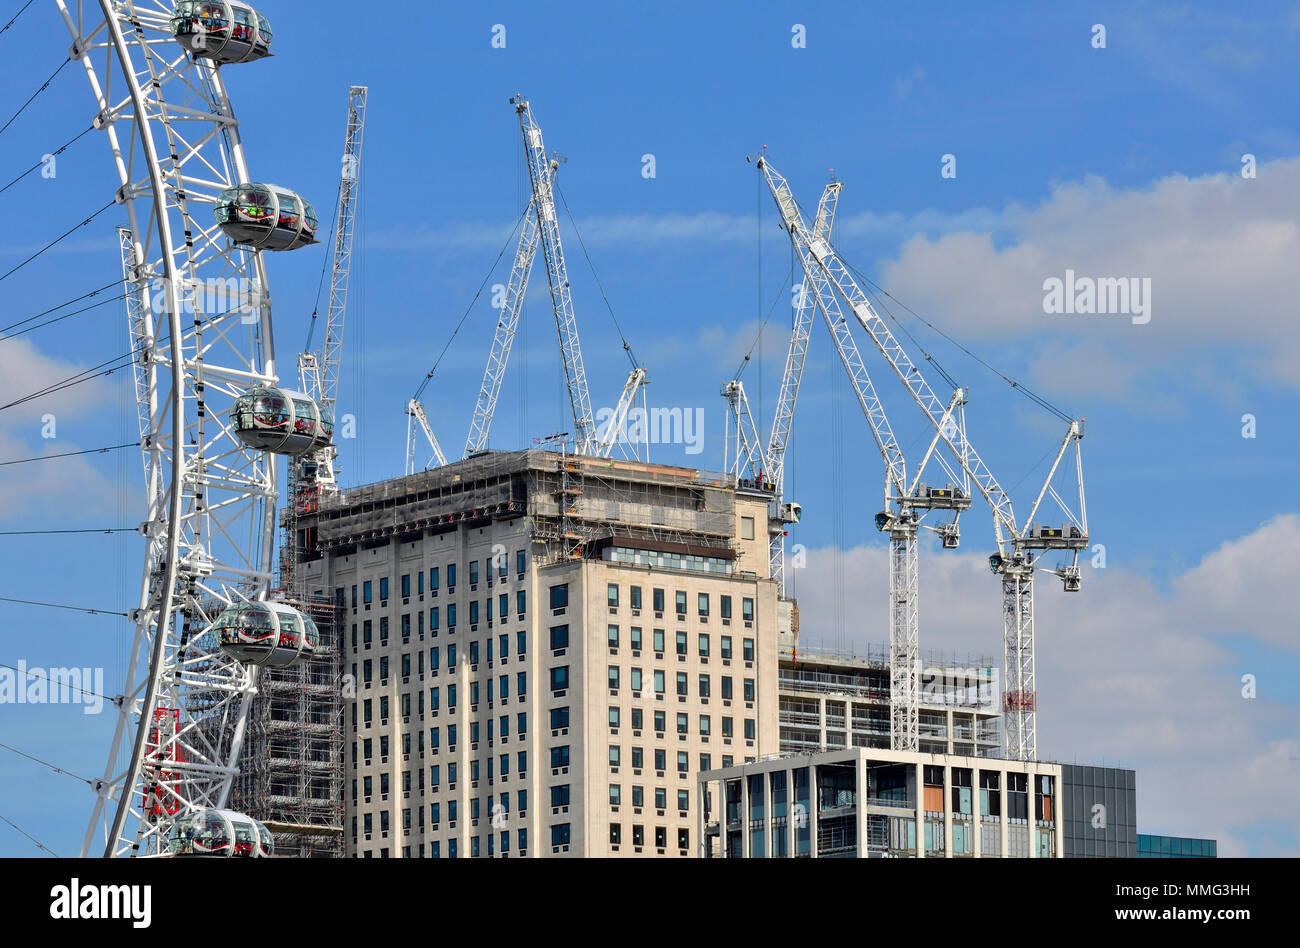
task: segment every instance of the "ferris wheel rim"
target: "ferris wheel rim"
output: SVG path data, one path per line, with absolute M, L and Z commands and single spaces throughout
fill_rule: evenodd
M 141 271 L 133 277 L 138 285 L 155 258 L 160 260 L 168 339 L 145 369 L 150 412 L 166 422 L 170 436 L 146 439 L 146 503 L 150 512 L 138 609 L 133 612 L 136 628 L 124 695 L 116 701 L 119 713 L 103 778 L 92 783 L 97 795 L 80 854 L 89 855 L 101 826 L 105 831 L 103 855 L 140 854 L 142 837 L 157 845 L 159 833 L 147 833 L 146 803 L 142 802 L 133 844 L 124 833 L 145 768 L 145 753 L 161 694 L 161 671 L 170 660 L 172 694 L 181 693 L 187 673 L 185 652 L 204 636 L 189 639 L 188 623 L 176 644 L 184 530 L 194 530 L 194 546 L 211 545 L 214 537 L 201 534 L 201 504 L 188 514 L 185 505 L 199 494 L 186 492 L 192 457 L 204 464 L 203 395 L 198 396 L 194 418 L 187 409 L 187 384 L 197 378 L 203 391 L 203 347 L 188 355 L 181 289 L 186 283 L 171 221 L 174 208 L 190 220 L 174 139 L 171 171 L 165 171 L 153 133 L 157 124 L 172 139 L 162 87 L 141 20 L 156 31 L 168 12 L 160 0 L 153 10 L 98 0 L 103 22 L 87 33 L 78 3 L 75 20 L 65 0 L 55 2 L 73 37 L 72 57 L 82 61 L 99 109 L 95 124 L 108 132 L 121 185 L 116 202 L 123 206 L 135 235 L 133 253 L 144 248 L 137 199 L 151 204 L 153 255 L 135 255 Z M 258 599 L 268 596 L 273 566 L 276 468 L 273 454 L 247 463 L 248 550 L 228 530 L 221 531 L 247 569 L 229 568 L 232 575 L 246 574 Z M 187 735 L 188 743 L 205 743 L 218 760 L 192 770 L 208 773 L 217 790 L 200 803 L 224 808 L 235 772 L 256 679 L 256 667 L 238 666 L 244 677 L 229 697 L 230 729 L 210 740 L 200 732 Z M 192 70 L 226 108 L 212 117 L 218 162 L 206 165 L 218 179 L 222 170 L 235 181 L 248 180 L 245 158 L 219 66 L 178 54 L 175 61 Z M 269 382 L 277 382 L 269 306 L 263 302 L 247 361 L 252 374 Z M 227 255 L 226 267 L 252 273 L 265 301 L 265 262 L 260 253 Z M 121 109 L 129 101 L 133 134 L 125 150 L 116 131 Z M 211 264 L 220 254 L 195 262 L 192 236 L 187 225 L 185 253 L 189 272 Z M 115 108 L 107 93 L 114 79 L 125 83 L 130 96 Z M 132 181 L 132 165 L 141 156 L 147 169 L 147 190 Z M 135 730 L 125 771 L 118 767 L 126 730 L 134 723 Z M 170 206 L 167 174 L 178 176 L 180 204 Z M 154 76 L 148 99 L 134 51 Z M 90 55 L 104 52 L 106 73 L 102 84 Z M 192 423 L 200 433 L 193 452 L 186 445 Z M 231 471 L 241 468 L 238 448 L 230 465 Z M 215 445 L 226 432 L 216 419 Z M 147 644 L 147 671 L 140 665 Z M 167 468 L 168 490 L 160 483 Z M 170 389 L 163 393 L 164 378 L 170 378 Z M 173 746 L 180 746 L 179 724 Z

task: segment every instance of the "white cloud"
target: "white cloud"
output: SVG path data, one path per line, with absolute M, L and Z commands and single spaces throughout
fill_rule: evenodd
M 87 455 L 0 468 L 0 518 L 39 516 L 71 526 L 81 518 L 99 516 L 118 508 L 118 487 L 101 475 Z M 85 434 L 74 422 L 99 413 L 106 403 L 116 405 L 118 396 L 103 378 L 91 380 L 0 411 L 0 460 L 11 461 L 104 446 L 103 437 L 88 444 L 76 443 L 73 434 Z M 88 367 L 48 356 L 25 338 L 0 340 L 0 405 L 6 405 L 77 375 Z M 47 422 L 52 423 L 55 437 L 46 439 Z
M 1170 176 L 1142 189 L 1115 189 L 1099 178 L 1060 184 L 1035 208 L 1007 206 L 1004 228 L 1015 235 L 1011 241 L 994 242 L 995 228 L 913 237 L 883 269 L 881 283 L 916 309 L 946 326 L 959 328 L 966 339 L 981 332 L 1024 335 L 1054 331 L 1082 339 L 1104 340 L 1110 350 L 1149 358 L 1153 352 L 1227 351 L 1256 358 L 1258 368 L 1289 384 L 1300 384 L 1300 337 L 1294 333 L 1293 275 L 1300 248 L 1300 157 L 1260 164 L 1257 179 L 1244 179 L 1236 171 L 1198 177 Z M 1043 282 L 1050 277 L 1064 278 L 1067 268 L 1079 276 L 1151 278 L 1153 315 L 1148 325 L 1135 325 L 1125 316 L 1045 315 Z
M 1051 760 L 1129 766 L 1137 770 L 1140 830 L 1218 838 L 1221 855 L 1245 854 L 1243 838 L 1268 827 L 1277 850 L 1255 855 L 1300 855 L 1288 788 L 1300 782 L 1300 742 L 1294 734 L 1276 735 L 1278 723 L 1295 719 L 1295 706 L 1275 699 L 1282 670 L 1247 667 L 1224 635 L 1240 635 L 1266 645 L 1295 649 L 1292 591 L 1300 585 L 1300 562 L 1286 554 L 1300 547 L 1300 517 L 1288 513 L 1209 554 L 1163 593 L 1140 575 L 1116 565 L 1101 571 L 1086 570 L 1083 592 L 1065 595 L 1054 577 L 1041 576 L 1036 589 L 1040 755 Z M 991 656 L 1001 666 L 1000 588 L 981 553 L 922 552 L 921 647 Z M 887 642 L 885 548 L 857 547 L 841 555 L 831 548 L 809 552 L 808 565 L 795 573 L 805 641 L 820 637 L 835 645 L 837 616 L 845 616 L 844 643 Z M 1243 699 L 1241 675 L 1249 673 L 1259 677 L 1259 698 Z M 838 571 L 843 607 L 836 608 Z

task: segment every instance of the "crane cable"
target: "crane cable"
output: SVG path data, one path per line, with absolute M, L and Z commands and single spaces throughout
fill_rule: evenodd
M 321 299 L 326 272 L 330 272 L 333 262 L 333 254 L 327 249 L 323 260 L 320 278 L 318 284 L 318 289 L 309 323 L 309 329 L 306 342 L 302 349 L 304 353 L 310 351 L 318 316 L 320 299 Z M 337 224 L 339 209 L 342 199 L 343 183 L 341 180 L 327 240 L 326 248 L 332 248 L 334 244 L 334 236 Z
M 524 208 L 491 268 L 488 271 L 469 305 L 439 354 L 433 366 L 428 372 L 415 393 L 414 399 L 418 401 L 421 397 L 429 384 L 438 366 L 449 349 L 452 342 L 461 329 L 484 289 L 487 285 L 509 246 L 518 231 L 531 204 Z
M 999 370 L 931 322 L 920 315 L 900 300 L 881 287 L 841 257 L 846 266 L 851 272 L 874 290 L 873 296 L 879 295 L 888 298 L 955 347 L 1041 407 L 1065 421 L 1074 421 L 1073 417 L 1022 384 Z M 914 343 L 928 361 L 932 361 L 948 381 L 953 381 L 939 364 L 906 329 L 891 309 L 877 298 L 877 303 Z
M 561 202 L 569 218 L 575 234 L 597 285 L 608 312 L 620 337 L 624 351 L 627 355 L 634 369 L 639 367 L 638 363 L 613 309 L 579 229 L 575 218 L 568 205 L 558 178 L 554 176 L 555 189 L 561 198 Z

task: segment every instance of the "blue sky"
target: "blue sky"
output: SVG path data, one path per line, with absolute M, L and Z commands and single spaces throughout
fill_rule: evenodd
M 844 184 L 835 243 L 850 262 L 983 358 L 1089 424 L 1084 443 L 1091 535 L 1107 547 L 1107 569 L 1089 571 L 1080 597 L 1040 583 L 1041 750 L 1060 760 L 1120 760 L 1139 769 L 1142 831 L 1218 835 L 1223 853 L 1300 853 L 1296 820 L 1267 798 L 1297 778 L 1297 678 L 1293 610 L 1280 596 L 1297 582 L 1296 446 L 1289 428 L 1300 378 L 1292 275 L 1300 246 L 1300 132 L 1294 108 L 1300 4 L 1266 2 L 1232 14 L 1208 4 L 831 4 L 809 3 L 505 4 L 359 17 L 355 4 L 267 2 L 277 56 L 225 71 L 254 176 L 298 189 L 328 218 L 334 201 L 348 85 L 370 86 L 363 198 L 339 412 L 357 416 L 358 439 L 342 443 L 343 481 L 358 484 L 401 473 L 407 400 L 448 340 L 527 200 L 521 146 L 509 95 L 528 95 L 551 148 L 568 157 L 560 181 L 620 324 L 651 378 L 650 405 L 705 410 L 704 454 L 655 445 L 654 459 L 719 468 L 723 403 L 716 392 L 753 346 L 743 379 L 766 431 L 777 393 L 789 322 L 790 246 L 747 155 L 761 147 L 811 208 L 832 167 Z M 815 327 L 788 478 L 807 515 L 793 539 L 812 552 L 795 579 L 809 635 L 841 643 L 885 640 L 884 598 L 871 598 L 881 464 L 821 325 Z M 125 453 L 0 470 L 0 531 L 133 525 L 141 516 L 139 460 Z M 141 551 L 134 537 L 0 537 L 1 595 L 123 610 L 134 597 Z M 103 135 L 89 134 L 60 157 L 55 178 L 29 177 L 0 196 L 0 273 L 105 203 L 117 184 Z M 970 437 L 1025 510 L 1041 457 L 1060 435 L 1057 423 L 941 339 L 909 322 L 908 327 L 971 392 Z M 56 403 L 0 412 L 0 460 L 122 443 L 134 439 L 134 406 L 121 375 L 72 390 Z M 493 447 L 513 448 L 568 425 L 554 327 L 539 268 L 497 414 Z M 105 666 L 111 694 L 129 634 L 124 621 L 0 603 L 0 662 Z M 968 580 L 987 592 L 988 513 L 978 507 L 966 518 L 962 554 L 925 559 L 922 644 L 998 654 L 998 614 L 958 609 Z M 17 395 L 127 350 L 123 313 L 109 305 L 16 340 L 0 340 L 0 393 Z M 2 284 L 5 325 L 119 276 L 112 210 Z M 76 781 L 0 752 L 0 811 L 60 854 L 75 853 L 90 800 Z M 100 771 L 112 720 L 67 707 L 2 707 L 0 739 L 85 776 Z M 441 362 L 425 400 L 444 448 L 460 453 L 495 320 L 484 295 Z M 6 181 L 86 126 L 91 102 L 84 78 L 68 67 L 0 139 L 0 178 Z M 51 4 L 35 4 L 0 41 L 0 85 L 6 118 L 63 60 L 69 39 Z M 628 371 L 620 343 L 571 228 L 563 234 L 594 405 L 612 404 Z M 1043 314 L 1042 281 L 1069 268 L 1095 275 L 1152 278 L 1152 321 Z M 305 342 L 325 245 L 271 258 L 277 346 L 284 367 Z M 858 338 L 906 445 L 922 430 L 863 336 Z M 1179 780 L 1187 766 L 1252 774 L 1251 783 Z M 0 855 L 32 852 L 30 842 L 0 826 Z M 45 410 L 58 416 L 58 438 L 39 436 Z M 1258 676 L 1258 698 L 1239 697 L 1243 674 Z M 943 155 L 956 156 L 956 178 L 940 176 Z M 1240 176 L 1245 153 L 1255 155 L 1257 177 Z M 806 48 L 791 47 L 793 25 L 806 27 Z M 1106 26 L 1106 48 L 1092 46 L 1094 23 Z M 505 26 L 505 49 L 491 47 L 493 25 Z M 865 586 L 829 580 L 861 569 Z M 1241 437 L 1245 414 L 1256 417 L 1256 438 Z

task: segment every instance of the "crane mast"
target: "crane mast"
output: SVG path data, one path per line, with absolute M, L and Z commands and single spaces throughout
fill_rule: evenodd
M 352 257 L 353 240 L 368 92 L 366 86 L 352 86 L 349 91 L 349 105 L 334 235 L 329 298 L 323 346 L 320 355 L 307 350 L 299 356 L 299 373 L 303 391 L 317 401 L 323 411 L 333 417 L 337 400 Z M 338 448 L 332 446 L 307 457 L 299 467 L 304 480 L 326 493 L 337 490 L 335 463 Z
M 906 460 L 870 378 L 828 277 L 817 267 L 811 249 L 803 249 L 799 254 L 805 277 L 806 294 L 825 321 L 842 364 L 885 463 L 884 511 L 876 517 L 877 528 L 889 533 L 890 589 L 891 747 L 903 750 L 917 750 L 919 741 L 919 573 L 917 531 L 925 512 L 939 505 L 955 510 L 953 521 L 939 528 L 946 548 L 957 546 L 956 516 L 970 504 L 969 491 L 931 491 L 920 484 L 920 475 L 934 458 L 937 439 L 930 444 L 912 484 L 908 484 Z M 797 252 L 802 250 L 795 236 L 800 226 L 807 230 L 796 200 L 783 180 L 775 188 L 773 193 Z M 833 181 L 824 193 L 809 241 L 820 246 L 829 246 L 823 210 L 832 191 L 837 196 L 843 186 Z
M 765 461 L 756 426 L 742 382 L 733 380 L 724 384 L 720 393 L 729 406 L 729 421 L 724 433 L 724 466 L 728 472 L 739 478 L 746 477 L 758 482 L 763 482 Z M 735 455 L 732 459 L 730 447 L 734 431 Z
M 792 430 L 795 407 L 800 387 L 815 308 L 810 288 L 805 284 L 799 294 L 776 409 L 765 455 L 766 469 L 774 487 L 774 497 L 770 504 L 768 523 L 769 551 L 769 575 L 777 582 L 778 596 L 785 597 L 785 554 L 786 526 L 798 522 L 801 515 L 800 505 L 784 503 L 785 457 Z M 827 237 L 831 229 L 841 187 L 838 181 L 832 179 L 825 189 L 819 203 L 813 231 L 817 238 Z
M 334 418 L 340 374 L 356 212 L 368 91 L 366 86 L 350 86 L 348 112 L 330 266 L 330 287 L 324 340 L 320 352 L 311 350 L 311 332 L 303 352 L 298 357 L 299 389 L 318 404 L 323 417 Z M 292 461 L 288 466 L 288 502 L 283 521 L 285 542 L 282 546 L 281 581 L 287 589 L 296 583 L 297 566 L 304 544 L 298 530 L 298 516 L 316 510 L 320 497 L 337 493 L 336 442 Z
M 486 449 L 503 379 L 509 358 L 539 241 L 539 229 L 535 198 L 530 203 L 522 221 L 521 230 L 503 305 L 484 373 L 463 456 L 467 457 Z
M 1004 685 L 1003 706 L 1008 757 L 1027 761 L 1036 757 L 1036 711 L 1033 603 L 1033 578 L 1036 551 L 1055 549 L 1073 554 L 1072 564 L 1048 571 L 1063 578 L 1066 591 L 1079 590 L 1078 554 L 1088 543 L 1080 447 L 1084 427 L 1073 419 L 1024 527 L 1018 527 L 1010 499 L 967 438 L 964 419 L 965 390 L 957 389 L 948 401 L 941 400 L 877 313 L 829 242 L 815 238 L 802 218 L 785 179 L 762 157 L 757 160 L 807 272 L 813 265 L 838 292 L 936 431 L 921 470 L 942 442 L 955 458 L 968 486 L 972 481 L 992 510 L 997 553 L 990 557 L 990 568 L 1001 578 L 1003 593 Z M 913 509 L 935 509 L 931 504 L 954 511 L 954 522 L 939 531 L 947 548 L 957 544 L 956 521 L 962 499 L 968 506 L 970 489 L 929 490 L 917 479 L 894 499 L 894 508 L 877 516 L 878 528 L 891 530 L 891 600 L 900 602 L 894 576 L 902 577 L 902 586 L 913 588 L 914 558 L 910 563 L 901 542 L 896 549 L 893 535 L 901 515 L 910 515 Z M 1070 446 L 1075 448 L 1079 511 L 1076 515 L 1051 485 Z M 1069 521 L 1060 528 L 1035 526 L 1032 519 L 1049 492 Z M 887 471 L 887 483 L 907 484 Z M 964 492 L 964 499 L 948 492 L 953 490 Z M 891 613 L 891 647 L 895 640 Z
M 541 130 L 534 118 L 528 100 L 518 95 L 511 99 L 519 119 L 525 147 L 535 214 L 562 354 L 562 360 L 574 422 L 575 452 L 581 454 L 592 454 L 596 448 L 597 438 L 563 250 L 560 237 L 558 217 L 554 196 L 555 176 L 559 162 L 546 154 Z

